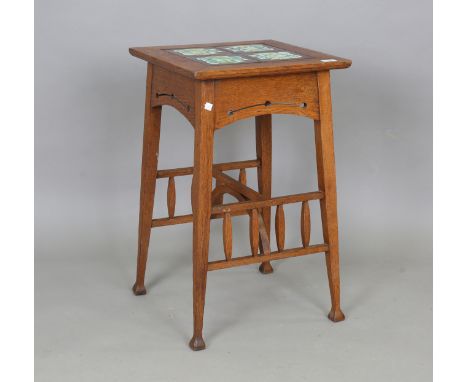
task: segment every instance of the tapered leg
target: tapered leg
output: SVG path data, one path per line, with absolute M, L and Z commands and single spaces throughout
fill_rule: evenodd
M 325 196 L 320 201 L 322 223 L 324 240 L 330 248 L 326 254 L 326 262 L 332 306 L 328 318 L 335 322 L 342 321 L 345 317 L 340 308 L 340 286 L 338 232 L 337 209 L 336 181 L 335 166 L 333 132 L 332 113 L 330 83 L 330 75 L 328 71 L 317 73 L 319 96 L 320 120 L 315 122 L 315 134 L 319 190 L 323 191 Z
M 272 157 L 272 115 L 262 115 L 255 118 L 256 147 L 257 159 L 260 160 L 260 165 L 257 169 L 258 188 L 260 194 L 267 198 L 271 198 Z M 271 207 L 266 207 L 261 210 L 268 237 L 270 239 Z M 269 274 L 273 272 L 273 269 L 270 262 L 262 262 L 259 268 L 260 272 L 264 274 Z
M 194 333 L 189 345 L 194 350 L 201 350 L 206 347 L 202 336 L 205 300 L 210 229 L 212 178 L 213 147 L 214 129 L 214 112 L 203 108 L 206 102 L 213 103 L 214 83 L 211 81 L 197 83 L 196 90 L 195 133 L 194 150 L 194 168 L 192 186 L 193 233 L 193 299 Z
M 152 221 L 156 179 L 160 135 L 161 113 L 161 106 L 155 107 L 151 107 L 151 91 L 153 71 L 153 65 L 148 63 L 146 90 L 145 115 L 144 126 L 143 145 L 140 194 L 140 205 L 138 243 L 137 270 L 136 281 L 133 287 L 133 291 L 135 295 L 145 295 L 146 291 L 144 283 L 151 227 Z

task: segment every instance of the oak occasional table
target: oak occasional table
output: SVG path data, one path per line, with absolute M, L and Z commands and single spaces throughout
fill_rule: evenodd
M 146 95 L 141 180 L 137 267 L 136 281 L 132 289 L 136 295 L 146 294 L 144 282 L 151 228 L 193 222 L 193 306 L 194 332 L 189 346 L 194 350 L 204 349 L 205 345 L 202 335 L 207 275 L 208 271 L 250 264 L 259 263 L 260 273 L 267 274 L 274 272 L 269 261 L 317 253 L 325 253 L 331 300 L 331 310 L 327 317 L 335 323 L 345 318 L 340 308 L 340 288 L 336 184 L 330 82 L 330 70 L 346 68 L 352 64 L 350 60 L 271 40 L 192 45 L 131 48 L 130 54 L 147 61 Z M 272 114 L 292 114 L 306 117 L 314 120 L 318 189 L 312 192 L 276 197 L 271 197 L 272 153 Z M 162 105 L 172 106 L 185 116 L 194 128 L 194 167 L 157 170 Z M 256 158 L 251 160 L 213 164 L 214 133 L 234 122 L 249 117 L 255 117 Z M 232 216 L 249 215 L 251 255 L 240 257 L 232 257 Z M 301 203 L 301 246 L 285 249 L 285 222 L 283 204 Z M 193 175 L 191 192 L 192 214 L 175 216 L 175 177 Z M 224 260 L 209 261 L 210 219 L 223 219 Z M 167 198 L 168 218 L 153 219 L 153 208 L 157 178 L 168 178 Z M 310 216 L 309 203 L 312 199 L 320 202 L 323 237 L 323 243 L 310 244 Z M 258 191 L 246 186 L 246 171 L 249 167 L 257 170 Z M 275 252 L 270 247 L 271 207 L 275 207 L 275 231 L 277 247 Z M 223 194 L 233 195 L 239 202 L 223 204 Z M 236 180 L 222 171 L 239 170 L 239 176 Z M 213 190 L 212 177 L 216 182 Z

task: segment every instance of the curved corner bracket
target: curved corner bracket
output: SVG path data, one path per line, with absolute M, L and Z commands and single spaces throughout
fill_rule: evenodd
M 212 200 L 216 200 L 216 198 L 222 195 L 227 194 L 231 195 L 239 201 L 245 201 L 245 198 L 239 193 L 224 185 L 218 185 L 213 189 L 212 194 Z
M 190 112 L 191 108 L 190 105 L 189 105 L 185 103 L 179 98 L 174 94 L 162 93 L 156 93 L 156 98 L 165 97 L 169 97 L 174 100 L 178 102 L 187 112 Z
M 195 117 L 194 108 L 183 100 L 173 93 L 168 93 L 156 92 L 154 95 L 154 99 L 153 106 L 160 106 L 165 105 L 174 107 L 177 110 L 190 122 L 193 127 L 195 122 Z

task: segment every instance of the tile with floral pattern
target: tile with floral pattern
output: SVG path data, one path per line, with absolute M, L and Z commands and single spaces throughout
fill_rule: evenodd
M 225 46 L 222 48 L 232 52 L 239 53 L 261 52 L 274 50 L 274 48 L 263 44 L 247 44 L 247 45 Z
M 196 59 L 212 65 L 231 64 L 235 64 L 244 62 L 248 62 L 249 60 L 240 56 L 208 56 L 204 57 L 197 57 Z
M 260 53 L 250 54 L 249 56 L 263 61 L 276 60 L 282 60 L 293 59 L 302 58 L 302 56 L 300 55 L 285 51 L 279 51 L 277 52 L 270 52 Z
M 188 48 L 184 49 L 176 49 L 172 51 L 186 56 L 193 56 L 210 55 L 223 53 L 222 51 L 215 48 Z

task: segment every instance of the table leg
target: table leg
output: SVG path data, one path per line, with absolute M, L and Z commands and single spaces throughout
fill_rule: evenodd
M 329 71 L 317 73 L 319 96 L 320 120 L 315 121 L 315 135 L 317 162 L 318 180 L 319 190 L 324 192 L 324 198 L 320 200 L 320 204 L 324 241 L 328 244 L 329 250 L 325 253 L 332 307 L 328 317 L 329 319 L 335 322 L 342 321 L 345 317 L 340 307 L 340 286 L 338 232 L 337 209 L 336 180 L 334 150 L 331 97 L 330 86 L 330 76 Z
M 205 102 L 213 103 L 214 85 L 212 81 L 198 83 L 196 90 L 196 104 L 199 105 L 195 113 L 194 170 L 192 184 L 193 235 L 193 299 L 194 333 L 189 345 L 194 350 L 201 350 L 205 348 L 205 343 L 202 335 L 208 264 L 208 256 L 210 233 L 210 226 L 212 179 L 213 146 L 214 134 L 214 112 L 204 108 Z
M 270 115 L 255 116 L 256 149 L 257 159 L 261 161 L 257 169 L 258 189 L 260 194 L 267 198 L 271 198 L 272 157 L 272 116 Z M 261 211 L 267 234 L 270 240 L 271 211 L 271 207 L 266 207 Z M 270 262 L 262 262 L 259 268 L 260 272 L 264 274 L 269 274 L 273 272 L 273 269 Z
M 143 143 L 140 197 L 140 205 L 138 243 L 137 270 L 136 281 L 133 287 L 133 291 L 135 295 L 142 295 L 146 294 L 146 289 L 144 283 L 152 221 L 155 191 L 159 148 L 161 117 L 161 106 L 155 107 L 151 107 L 151 92 L 153 68 L 153 64 L 148 64 L 146 90 L 145 113 Z

